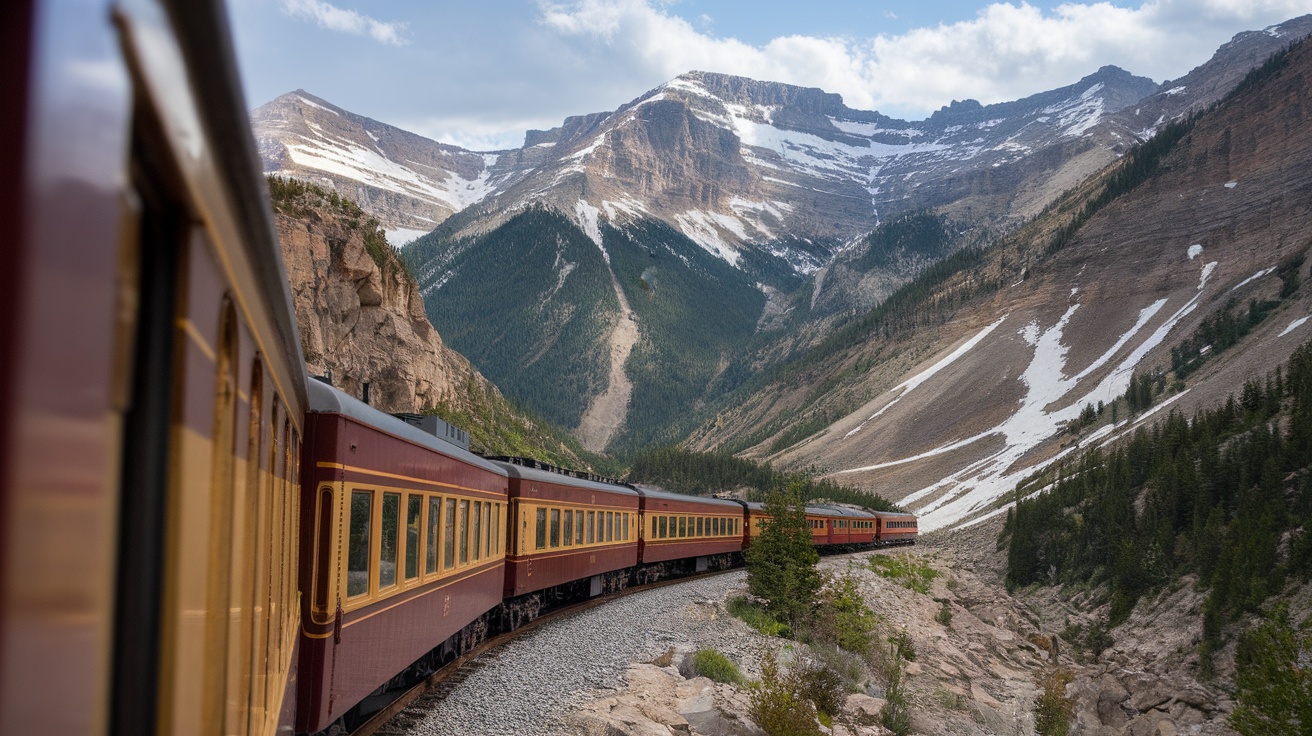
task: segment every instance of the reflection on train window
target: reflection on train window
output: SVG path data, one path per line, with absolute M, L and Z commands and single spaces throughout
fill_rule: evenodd
M 607 528 L 606 541 L 610 542 L 615 540 L 614 528 L 615 516 L 615 512 L 607 512 L 606 517 Z
M 353 491 L 351 495 L 350 522 L 350 536 L 348 558 L 347 597 L 368 594 L 370 578 L 370 542 L 372 499 L 372 491 Z
M 580 545 L 584 544 L 584 512 L 581 510 L 576 513 L 574 530 L 575 544 Z
M 595 542 L 595 511 L 587 511 L 586 532 L 586 539 L 587 543 L 591 544 Z
M 563 544 L 569 547 L 572 543 L 573 513 L 573 510 L 564 510 L 563 529 Z
M 492 504 L 492 509 L 491 513 L 492 521 L 491 529 L 494 530 L 490 536 L 492 547 L 491 555 L 497 555 L 501 554 L 501 533 L 502 527 L 500 522 L 501 504 Z
M 540 550 L 546 548 L 546 518 L 547 512 L 545 508 L 538 508 L 536 511 L 535 536 L 535 548 Z
M 443 565 L 444 569 L 450 569 L 454 567 L 455 563 L 456 517 L 456 500 L 448 497 L 445 501 L 445 515 L 443 545 L 444 549 L 444 558 Z
M 559 509 L 550 509 L 550 547 L 555 548 L 560 547 L 560 515 L 561 513 Z
M 479 560 L 481 556 L 483 528 L 482 520 L 483 512 L 483 502 L 475 500 L 473 508 L 472 526 L 473 528 L 473 560 Z
M 408 580 L 418 577 L 422 507 L 422 497 L 414 494 L 407 496 L 407 518 L 405 556 L 405 578 Z
M 679 517 L 678 522 L 678 537 L 682 538 L 687 536 L 687 521 L 686 517 Z
M 459 505 L 458 535 L 459 553 L 459 564 L 466 564 L 469 560 L 469 518 L 470 504 L 469 500 L 460 500 Z
M 487 501 L 484 505 L 484 527 L 486 531 L 484 546 L 484 556 L 488 557 L 492 555 L 492 539 L 496 533 L 492 524 L 492 508 L 493 504 Z
M 400 493 L 384 492 L 383 497 L 381 524 L 379 579 L 379 588 L 385 588 L 395 585 L 396 581 L 397 552 L 399 531 L 398 527 L 400 508 Z
M 666 538 L 668 530 L 668 518 L 662 515 L 659 519 L 659 538 Z
M 437 572 L 438 560 L 438 543 L 441 526 L 441 497 L 430 497 L 428 507 L 428 532 L 425 571 L 430 574 Z

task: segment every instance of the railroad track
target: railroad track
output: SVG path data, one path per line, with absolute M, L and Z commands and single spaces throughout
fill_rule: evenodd
M 513 631 L 502 633 L 490 638 L 403 693 L 351 732 L 349 736 L 403 736 L 429 712 L 444 700 L 456 687 L 481 668 L 486 661 L 483 655 L 489 655 L 516 639 L 552 622 L 576 615 L 630 595 L 697 580 L 702 580 L 742 569 L 734 568 L 680 577 L 641 586 L 637 586 L 552 610 Z

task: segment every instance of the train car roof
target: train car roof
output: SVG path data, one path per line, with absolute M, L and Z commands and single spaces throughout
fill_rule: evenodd
M 502 466 L 439 438 L 401 420 L 372 407 L 342 391 L 318 380 L 311 379 L 308 383 L 309 411 L 319 413 L 333 413 L 343 415 L 366 425 L 442 454 L 503 476 L 508 475 Z
M 575 476 L 568 473 L 523 466 L 503 461 L 490 461 L 499 467 L 503 473 L 511 477 L 580 488 L 585 488 L 623 495 L 638 497 L 638 492 L 626 487 Z
M 870 512 L 875 516 L 883 517 L 888 516 L 905 517 L 916 518 L 916 514 L 912 513 L 904 512 L 879 511 Z
M 915 515 L 890 512 L 881 512 L 850 508 L 841 506 L 824 504 L 814 504 L 805 506 L 805 512 L 810 515 L 847 517 L 869 519 L 881 515 L 910 516 Z M 764 511 L 765 505 L 760 502 L 746 502 L 748 509 L 754 511 Z
M 639 495 L 648 498 L 693 503 L 701 503 L 707 505 L 726 507 L 731 507 L 738 511 L 742 510 L 742 503 L 738 501 L 691 495 L 666 491 L 648 486 L 635 485 L 634 487 Z
M 875 518 L 875 514 L 869 510 L 852 508 L 833 504 L 817 504 L 814 508 L 821 509 L 825 512 L 838 516 L 866 519 L 871 519 Z

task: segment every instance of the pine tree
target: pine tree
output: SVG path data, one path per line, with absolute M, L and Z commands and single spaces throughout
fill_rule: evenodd
M 800 483 L 792 482 L 786 488 L 772 492 L 765 501 L 765 521 L 760 536 L 753 540 L 746 553 L 749 591 L 755 596 L 765 601 L 768 610 L 779 619 L 792 625 L 799 623 L 815 602 L 823 581 L 815 566 L 819 559 L 806 518 Z

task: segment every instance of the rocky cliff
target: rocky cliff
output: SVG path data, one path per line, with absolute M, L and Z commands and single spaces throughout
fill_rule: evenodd
M 377 220 L 365 214 L 358 205 L 317 186 L 271 177 L 270 187 L 278 233 L 309 373 L 331 377 L 332 384 L 360 398 L 368 385 L 368 403 L 384 412 L 437 413 L 470 432 L 473 449 L 498 454 L 533 455 L 564 464 L 580 465 L 579 459 L 549 428 L 521 413 L 460 354 L 446 346 L 428 320 L 416 282 L 388 244 Z

